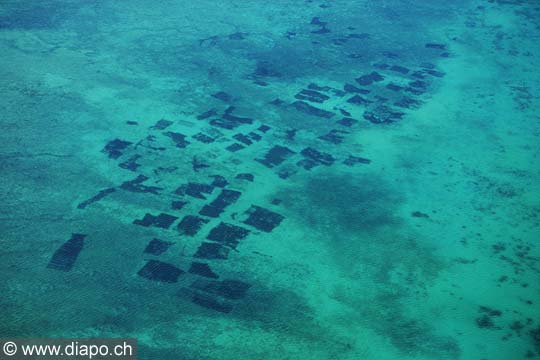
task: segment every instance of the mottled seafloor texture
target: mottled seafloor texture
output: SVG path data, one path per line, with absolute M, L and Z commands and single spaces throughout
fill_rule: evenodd
M 0 337 L 136 337 L 141 359 L 505 359 L 540 358 L 540 114 L 540 2 L 523 0 L 323 0 L 121 1 L 45 0 L 0 2 Z

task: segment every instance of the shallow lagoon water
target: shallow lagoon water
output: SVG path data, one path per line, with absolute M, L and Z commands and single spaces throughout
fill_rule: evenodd
M 137 337 L 140 359 L 515 359 L 540 357 L 539 280 L 540 163 L 539 70 L 540 5 L 535 1 L 350 1 L 165 1 L 151 4 L 141 1 L 7 1 L 0 3 L 0 142 L 1 188 L 0 337 Z

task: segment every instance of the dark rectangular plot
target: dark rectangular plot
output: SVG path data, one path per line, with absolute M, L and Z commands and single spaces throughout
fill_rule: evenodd
M 301 155 L 302 155 L 307 158 L 319 163 L 327 166 L 332 165 L 335 160 L 335 158 L 330 154 L 321 152 L 313 148 L 309 147 L 301 151 Z
M 250 225 L 261 231 L 267 232 L 271 232 L 274 228 L 278 226 L 284 218 L 283 216 L 270 210 L 254 205 L 252 205 L 250 209 L 246 212 L 249 216 L 244 222 L 245 224 Z
M 318 103 L 322 103 L 330 98 L 330 97 L 317 91 L 313 90 L 304 89 L 294 96 L 296 97 L 294 98 L 301 100 L 305 100 Z
M 426 82 L 418 80 L 412 82 L 410 82 L 409 85 L 410 86 L 415 88 L 424 89 L 426 88 L 428 84 Z
M 246 147 L 242 145 L 237 143 L 235 143 L 226 147 L 226 150 L 232 152 L 236 152 L 245 148 Z
M 224 246 L 218 243 L 203 242 L 199 247 L 194 255 L 195 258 L 212 259 L 227 259 L 230 251 L 230 248 Z
M 389 83 L 386 87 L 388 89 L 394 91 L 400 91 L 404 88 L 401 86 L 397 85 L 393 83 Z
M 159 255 L 166 251 L 169 247 L 173 245 L 173 243 L 160 240 L 156 238 L 153 238 L 147 245 L 144 251 L 144 253 L 146 253 L 154 255 Z
M 244 180 L 252 182 L 254 181 L 254 175 L 249 173 L 239 173 L 241 174 L 237 174 L 235 178 L 240 180 Z
M 156 216 L 146 213 L 142 220 L 134 220 L 133 224 L 140 225 L 146 227 L 153 226 L 161 228 L 168 229 L 172 223 L 178 219 L 177 217 L 168 214 L 162 213 Z
M 269 129 L 270 131 L 271 127 L 263 124 L 264 125 L 259 126 L 259 128 L 257 130 L 261 132 L 266 133 Z
M 195 183 L 190 182 L 190 183 L 180 186 L 175 192 L 176 194 L 183 195 L 187 195 L 196 198 L 206 200 L 206 196 L 203 194 L 211 194 L 214 189 L 212 185 L 207 184 Z
M 411 76 L 418 79 L 424 79 L 425 77 L 425 73 L 422 71 L 416 71 L 412 73 Z
M 120 188 L 128 191 L 140 193 L 148 193 L 159 194 L 159 191 L 164 189 L 163 188 L 152 186 L 148 186 L 141 184 L 150 178 L 143 175 L 138 175 L 135 179 L 125 182 L 121 184 Z
M 178 277 L 185 272 L 171 264 L 163 262 L 156 260 L 150 260 L 139 270 L 138 275 L 149 280 L 158 281 L 158 282 L 175 283 L 178 281 Z
M 135 154 L 125 161 L 119 164 L 119 167 L 132 171 L 136 171 L 137 169 L 140 165 L 136 161 L 143 156 L 139 155 L 140 154 Z
M 193 138 L 202 143 L 208 144 L 214 142 L 215 140 L 215 139 L 203 133 L 199 133 L 192 136 Z
M 306 170 L 310 170 L 315 167 L 321 164 L 311 159 L 303 159 L 297 162 L 297 166 L 304 168 Z
M 217 115 L 217 111 L 215 109 L 211 109 L 197 116 L 197 119 L 200 120 L 204 120 L 210 117 Z
M 200 229 L 204 224 L 208 223 L 208 220 L 194 215 L 186 215 L 180 222 L 177 227 L 178 231 L 182 234 L 190 236 L 196 235 Z
M 355 95 L 347 100 L 348 103 L 351 103 L 357 105 L 368 105 L 373 102 L 371 101 L 370 101 L 359 95 Z
M 319 137 L 319 139 L 335 144 L 339 144 L 343 142 L 344 138 L 343 134 L 347 134 L 347 132 L 339 130 L 333 129 L 328 133 L 324 135 Z
M 446 49 L 446 45 L 442 44 L 434 43 L 429 43 L 425 44 L 425 47 L 428 48 L 441 50 L 445 50 Z
M 361 77 L 355 79 L 359 84 L 363 86 L 367 86 L 372 84 L 375 82 L 379 82 L 385 79 L 384 78 L 384 77 L 377 72 L 373 71 L 372 73 L 366 75 L 360 76 Z
M 186 135 L 180 133 L 174 132 L 167 132 L 163 134 L 172 139 L 172 140 L 176 145 L 176 147 L 180 148 L 184 148 L 188 145 L 190 144 L 186 139 Z
M 326 118 L 330 118 L 335 115 L 333 112 L 327 111 L 313 106 L 306 103 L 302 101 L 295 101 L 292 105 L 295 109 L 301 112 L 305 113 L 309 115 Z
M 107 143 L 105 147 L 102 150 L 102 152 L 108 154 L 108 158 L 116 159 L 120 157 L 123 153 L 123 152 L 128 146 L 132 144 L 132 142 L 122 140 L 118 139 L 116 139 Z
M 80 252 L 83 248 L 84 244 L 84 238 L 88 235 L 73 233 L 70 239 L 63 244 L 56 250 L 51 259 L 47 267 L 53 269 L 63 271 L 67 271 L 71 270 L 75 263 Z
M 215 298 L 210 296 L 206 294 L 193 294 L 192 302 L 198 305 L 206 308 L 212 310 L 224 313 L 229 313 L 232 311 L 233 307 L 231 304 L 224 300 L 219 298 Z
M 173 124 L 173 122 L 168 120 L 162 119 L 161 119 L 154 125 L 150 127 L 150 129 L 161 130 L 163 130 Z
M 231 300 L 238 300 L 243 299 L 246 295 L 251 285 L 245 282 L 237 280 L 228 279 L 220 281 L 214 280 L 198 279 L 192 283 L 190 287 L 193 289 L 218 296 L 224 298 Z
M 229 113 L 225 113 L 222 117 L 223 119 L 234 122 L 240 124 L 251 124 L 253 123 L 253 119 L 248 117 L 241 117 L 233 115 Z
M 219 242 L 232 248 L 236 248 L 239 242 L 243 239 L 249 234 L 249 230 L 238 226 L 222 222 L 212 229 L 207 237 L 208 240 Z
M 310 90 L 321 91 L 327 92 L 331 90 L 332 88 L 328 86 L 320 86 L 314 83 L 310 83 L 308 86 L 309 91 Z
M 246 135 L 239 133 L 233 136 L 234 139 L 248 146 L 252 144 L 252 142 Z
M 241 192 L 233 190 L 225 189 L 221 191 L 221 192 L 216 199 L 209 204 L 204 206 L 199 213 L 200 214 L 205 216 L 214 217 L 218 217 L 224 210 L 228 206 L 236 202 L 241 195 Z
M 219 91 L 219 92 L 212 94 L 212 98 L 213 97 L 220 100 L 226 102 L 230 102 L 228 101 L 232 100 L 232 96 L 227 93 L 223 91 Z
M 263 159 L 257 159 L 255 160 L 270 168 L 279 165 L 285 161 L 289 157 L 295 154 L 295 152 L 284 146 L 276 145 L 266 153 Z
M 221 118 L 217 118 L 210 121 L 210 125 L 221 128 L 230 130 L 235 128 L 241 125 L 240 123 Z
M 409 71 L 409 69 L 405 67 L 397 65 L 394 65 L 390 67 L 390 70 L 396 72 L 403 74 L 407 74 Z
M 358 122 L 358 120 L 348 117 L 346 117 L 336 122 L 339 124 L 348 127 L 350 127 L 356 123 Z
M 209 177 L 211 177 L 214 179 L 211 184 L 211 186 L 215 187 L 219 187 L 222 188 L 228 185 L 229 183 L 224 176 L 218 175 L 213 175 Z
M 248 136 L 251 140 L 256 141 L 260 141 L 262 138 L 262 136 L 254 132 L 250 132 L 249 134 L 248 132 Z
M 116 191 L 116 189 L 114 188 L 108 188 L 98 192 L 96 195 L 80 203 L 77 207 L 79 209 L 83 209 L 89 205 L 102 199 L 109 194 L 110 194 Z
M 350 155 L 349 156 L 345 161 L 344 159 L 343 163 L 348 166 L 352 166 L 359 163 L 364 164 L 370 164 L 371 162 L 372 161 L 366 158 Z
M 212 270 L 208 264 L 199 262 L 192 262 L 189 272 L 190 273 L 209 278 L 212 278 L 217 279 L 219 276 L 215 273 Z
M 180 210 L 188 203 L 185 201 L 177 200 L 179 201 L 172 201 L 171 206 L 172 209 L 175 210 Z
M 403 108 L 408 108 L 406 109 L 416 108 L 420 105 L 420 101 L 413 99 L 409 97 L 403 97 L 403 98 L 394 103 L 394 105 Z
M 345 84 L 344 87 L 344 91 L 345 91 L 349 93 L 353 93 L 368 94 L 370 93 L 370 90 L 364 89 L 362 89 L 350 84 Z

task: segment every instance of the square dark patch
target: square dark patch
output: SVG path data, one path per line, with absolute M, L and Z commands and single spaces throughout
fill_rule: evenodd
M 292 105 L 295 109 L 306 114 L 319 117 L 326 118 L 330 118 L 335 115 L 334 113 L 329 111 L 318 108 L 311 105 L 303 101 L 296 101 L 292 103 Z
M 177 226 L 178 231 L 182 234 L 189 236 L 193 236 L 197 234 L 197 233 L 204 224 L 208 223 L 208 220 L 194 215 L 186 215 Z
M 180 133 L 174 132 L 169 132 L 171 131 L 164 133 L 164 135 L 170 138 L 176 145 L 176 147 L 180 148 L 184 148 L 188 145 L 190 144 L 186 139 L 186 135 Z
M 252 142 L 246 135 L 239 133 L 233 136 L 234 139 L 248 146 L 252 144 Z
M 332 165 L 334 163 L 335 159 L 332 155 L 327 153 L 321 152 L 313 148 L 309 147 L 302 150 L 301 153 L 304 157 L 313 161 L 320 164 L 328 166 Z
M 63 244 L 56 250 L 47 266 L 47 268 L 63 271 L 70 271 L 74 265 L 76 260 L 84 245 L 84 240 L 87 235 L 75 233 L 73 233 L 70 239 Z
M 201 132 L 198 133 L 192 136 L 193 138 L 202 143 L 208 144 L 214 142 L 215 140 L 215 139 Z
M 344 117 L 344 118 L 336 122 L 339 124 L 348 127 L 350 127 L 359 121 L 349 117 Z
M 344 91 L 349 93 L 353 93 L 368 94 L 370 93 L 370 90 L 364 89 L 362 89 L 350 84 L 345 84 L 344 87 Z
M 108 154 L 108 158 L 116 159 L 120 157 L 123 153 L 123 152 L 128 146 L 132 144 L 132 142 L 122 140 L 118 139 L 116 139 L 107 143 L 105 147 L 102 150 L 102 152 Z
M 364 164 L 370 164 L 371 162 L 372 161 L 366 158 L 349 155 L 349 156 L 345 161 L 344 159 L 343 163 L 348 166 L 352 166 L 359 163 Z
M 155 125 L 150 127 L 150 129 L 159 130 L 163 130 L 173 124 L 173 122 L 168 120 L 162 119 L 161 118 Z
M 219 92 L 212 94 L 212 98 L 213 97 L 220 100 L 226 102 L 230 102 L 228 101 L 232 100 L 232 96 L 227 93 L 223 91 L 219 91 Z
M 150 260 L 139 270 L 138 275 L 149 280 L 158 281 L 158 282 L 175 283 L 178 281 L 178 277 L 185 272 L 171 264 L 163 262 L 156 260 Z
M 236 152 L 240 150 L 245 148 L 246 147 L 242 145 L 237 143 L 233 143 L 235 144 L 232 144 L 227 147 L 226 146 L 226 150 L 232 152 Z
M 354 96 L 348 99 L 347 102 L 350 103 L 357 105 L 368 105 L 373 102 L 371 101 L 370 101 L 359 95 L 354 95 Z
M 134 224 L 140 225 L 146 227 L 153 226 L 166 229 L 169 228 L 172 223 L 178 219 L 177 217 L 168 214 L 162 213 L 156 216 L 146 213 L 142 220 L 134 220 Z
M 214 259 L 227 259 L 229 254 L 230 248 L 224 246 L 218 243 L 203 242 L 199 247 L 194 255 L 195 258 Z
M 190 273 L 209 278 L 213 278 L 216 279 L 220 276 L 213 272 L 208 264 L 199 262 L 192 262 L 189 272 Z
M 120 188 L 128 191 L 140 193 L 148 193 L 159 194 L 159 191 L 164 189 L 163 188 L 152 186 L 147 186 L 142 183 L 149 179 L 149 178 L 143 175 L 138 175 L 135 179 L 127 181 L 121 184 Z
M 156 238 L 153 238 L 147 245 L 144 251 L 144 253 L 146 253 L 154 255 L 159 255 L 166 251 L 169 247 L 173 245 L 173 243 L 160 240 Z
M 204 120 L 210 117 L 217 115 L 217 111 L 215 109 L 211 109 L 197 116 L 197 119 L 200 120 Z
M 283 162 L 289 157 L 295 154 L 295 152 L 286 147 L 278 145 L 276 145 L 265 154 L 263 159 L 254 159 L 269 168 L 279 165 Z
M 175 192 L 180 195 L 188 195 L 192 197 L 205 200 L 206 198 L 205 194 L 211 194 L 214 188 L 214 187 L 208 184 L 194 183 L 190 182 L 190 183 L 180 186 Z
M 222 222 L 214 228 L 212 228 L 207 238 L 209 240 L 221 243 L 228 246 L 232 248 L 236 248 L 240 240 L 244 239 L 249 233 L 249 230 L 238 226 Z
M 396 65 L 392 65 L 394 66 L 390 67 L 390 70 L 396 72 L 403 74 L 407 74 L 409 71 L 410 70 L 402 66 Z
M 371 73 L 366 75 L 361 76 L 355 80 L 361 85 L 364 86 L 368 86 L 375 82 L 379 82 L 385 79 L 382 75 L 375 71 Z
M 271 232 L 274 228 L 278 226 L 284 218 L 283 216 L 270 210 L 263 208 L 258 206 L 252 205 L 250 209 L 246 213 L 250 215 L 244 222 L 245 224 L 250 225 L 261 231 L 267 232 Z
M 241 192 L 233 190 L 223 189 L 216 199 L 209 204 L 204 206 L 198 214 L 211 217 L 218 217 L 223 212 L 226 207 L 232 204 L 237 201 L 241 194 Z
M 343 142 L 344 138 L 343 134 L 347 134 L 347 132 L 340 130 L 333 129 L 328 133 L 324 135 L 319 137 L 319 139 L 335 144 L 339 144 Z
M 213 175 L 209 177 L 211 177 L 214 179 L 211 184 L 211 186 L 215 187 L 219 187 L 222 188 L 228 185 L 229 184 L 225 177 L 220 175 Z
M 171 206 L 172 209 L 175 210 L 180 210 L 188 203 L 185 201 L 177 200 L 179 201 L 172 201 Z
M 119 164 L 119 167 L 132 171 L 136 171 L 137 169 L 140 165 L 136 161 L 143 156 L 139 155 L 140 154 L 135 154 L 125 161 Z

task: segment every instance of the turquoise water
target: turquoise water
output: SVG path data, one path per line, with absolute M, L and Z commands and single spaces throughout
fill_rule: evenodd
M 0 226 L 1 256 L 0 337 L 133 337 L 139 340 L 139 359 L 519 359 L 540 357 L 540 249 L 538 244 L 540 215 L 540 99 L 540 2 L 523 0 L 391 1 L 340 0 L 278 1 L 100 1 L 62 0 L 24 1 L 0 1 L 0 149 L 1 181 Z

